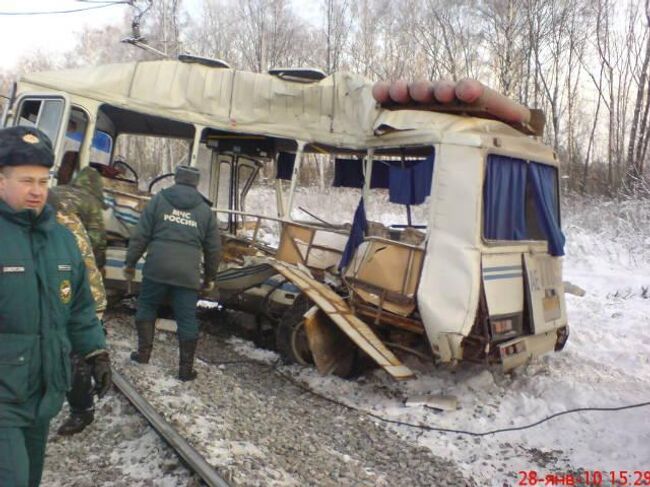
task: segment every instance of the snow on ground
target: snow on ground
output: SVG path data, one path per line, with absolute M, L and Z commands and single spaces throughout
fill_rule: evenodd
M 481 432 L 524 426 L 561 412 L 576 408 L 627 406 L 650 401 L 650 208 L 648 202 L 621 202 L 589 201 L 573 198 L 566 201 L 564 226 L 568 241 L 565 260 L 565 278 L 588 291 L 585 297 L 566 296 L 572 334 L 564 351 L 542 357 L 508 375 L 473 365 L 463 365 L 454 370 L 443 368 L 422 370 L 417 380 L 396 384 L 380 372 L 353 382 L 330 377 L 322 378 L 312 370 L 301 369 L 295 373 L 316 391 L 392 420 L 448 429 Z M 431 449 L 434 453 L 457 461 L 466 473 L 485 485 L 513 485 L 522 479 L 521 470 L 534 471 L 539 477 L 583 470 L 604 472 L 606 480 L 611 472 L 650 470 L 650 423 L 647 419 L 650 407 L 616 411 L 584 411 L 560 416 L 529 429 L 477 437 L 463 434 L 426 431 L 406 426 L 390 425 L 406 437 Z M 440 413 L 424 407 L 405 407 L 402 400 L 418 394 L 444 394 L 457 396 L 460 408 L 456 411 Z

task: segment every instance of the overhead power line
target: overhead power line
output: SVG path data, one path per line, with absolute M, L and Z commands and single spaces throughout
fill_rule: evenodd
M 0 12 L 0 16 L 18 16 L 39 15 L 62 14 L 80 12 L 84 11 L 98 9 L 118 5 L 125 4 L 127 5 L 131 3 L 127 1 L 116 1 L 114 2 L 101 4 L 88 7 L 73 9 L 54 11 L 44 11 L 22 12 Z

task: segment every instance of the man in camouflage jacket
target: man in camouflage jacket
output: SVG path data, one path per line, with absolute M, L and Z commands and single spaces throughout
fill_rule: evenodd
M 71 184 L 59 186 L 51 189 L 48 196 L 48 202 L 55 208 L 57 221 L 68 228 L 75 237 L 86 267 L 97 316 L 100 320 L 106 308 L 106 294 L 100 269 L 105 265 L 106 243 L 106 236 L 103 219 L 103 186 L 100 174 L 90 166 L 82 169 Z M 70 408 L 70 417 L 59 427 L 58 434 L 68 436 L 80 432 L 94 420 L 94 410 L 93 389 L 90 370 L 84 359 L 74 354 L 71 357 L 73 369 L 72 388 L 66 395 Z
M 90 240 L 97 267 L 102 271 L 105 265 L 106 257 L 107 240 L 102 211 L 105 207 L 103 196 L 103 187 L 101 175 L 92 167 L 86 167 L 80 171 L 70 185 L 63 185 L 52 188 L 49 201 L 64 213 L 77 215 L 81 221 Z

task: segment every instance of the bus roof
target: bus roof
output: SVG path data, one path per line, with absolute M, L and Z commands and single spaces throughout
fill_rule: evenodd
M 20 81 L 29 85 L 68 93 L 127 109 L 180 121 L 202 125 L 225 131 L 265 135 L 341 147 L 366 147 L 383 145 L 387 139 L 394 143 L 401 137 L 395 137 L 395 132 L 402 132 L 410 140 L 415 133 L 429 132 L 431 144 L 448 139 L 462 144 L 464 139 L 473 146 L 480 140 L 491 143 L 495 136 L 506 137 L 549 159 L 549 148 L 500 121 L 430 111 L 388 110 L 378 106 L 371 94 L 372 82 L 358 75 L 339 72 L 317 81 L 307 83 L 282 79 L 276 76 L 173 60 L 158 60 L 103 65 L 75 69 L 39 72 L 26 75 Z

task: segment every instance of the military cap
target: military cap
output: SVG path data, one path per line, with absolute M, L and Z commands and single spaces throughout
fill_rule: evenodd
M 180 184 L 197 187 L 200 179 L 200 174 L 199 170 L 193 167 L 182 165 L 177 166 L 175 173 L 175 183 Z
M 33 127 L 17 126 L 0 130 L 0 167 L 5 166 L 18 166 L 29 165 L 40 166 L 51 168 L 54 163 L 54 155 L 51 141 L 47 135 L 40 130 Z

